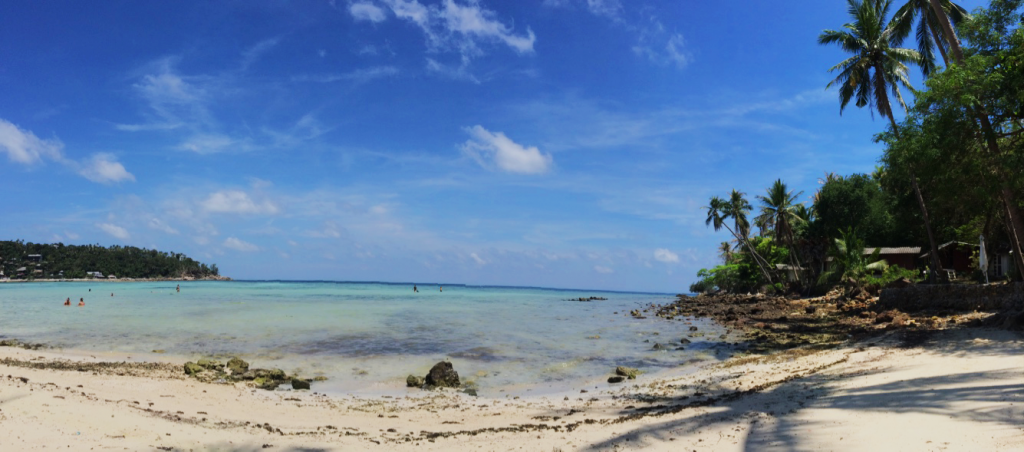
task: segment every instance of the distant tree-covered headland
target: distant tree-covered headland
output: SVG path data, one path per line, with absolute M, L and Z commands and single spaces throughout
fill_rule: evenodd
M 19 241 L 0 241 L 0 270 L 3 276 L 12 279 L 50 279 L 101 278 L 105 279 L 124 278 L 210 278 L 219 276 L 219 270 L 216 264 L 208 265 L 180 253 L 159 251 L 129 246 L 114 245 L 108 248 L 98 245 L 39 244 Z

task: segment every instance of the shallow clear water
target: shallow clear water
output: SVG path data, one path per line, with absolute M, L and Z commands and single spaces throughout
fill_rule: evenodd
M 681 366 L 696 358 L 724 358 L 731 350 L 718 342 L 722 327 L 693 320 L 705 334 L 681 351 L 651 351 L 654 342 L 675 345 L 689 333 L 689 322 L 630 318 L 629 311 L 648 304 L 671 302 L 671 295 L 517 288 L 447 286 L 440 293 L 437 286 L 420 286 L 420 293 L 413 293 L 411 284 L 307 282 L 184 282 L 179 293 L 174 292 L 177 282 L 136 282 L 132 283 L 44 283 L 0 284 L 0 336 L 80 350 L 140 353 L 161 349 L 172 355 L 194 358 L 202 356 L 240 356 L 256 367 L 278 367 L 307 376 L 324 375 L 330 379 L 313 388 L 321 392 L 383 392 L 402 389 L 407 374 L 425 375 L 431 365 L 448 357 L 464 379 L 475 380 L 483 392 L 505 390 L 510 392 L 555 390 L 605 378 L 616 365 L 627 365 L 653 371 Z M 68 296 L 74 304 L 84 296 L 86 308 L 62 306 Z M 582 302 L 566 300 L 592 296 L 607 297 L 606 301 Z

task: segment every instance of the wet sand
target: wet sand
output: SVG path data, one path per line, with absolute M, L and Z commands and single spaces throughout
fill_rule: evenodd
M 833 348 L 818 345 L 759 356 L 740 357 L 696 370 L 681 366 L 677 375 L 665 371 L 615 385 L 600 382 L 581 393 L 518 398 L 480 398 L 453 392 L 427 392 L 410 388 L 403 396 L 329 397 L 307 391 L 264 391 L 245 386 L 203 383 L 186 377 L 176 363 L 121 363 L 109 355 L 95 358 L 73 352 L 0 347 L 0 430 L 0 450 L 70 449 L 191 450 L 561 450 L 1019 450 L 1024 446 L 1024 339 L 1017 333 L 1000 330 L 966 328 L 916 335 L 901 330 Z

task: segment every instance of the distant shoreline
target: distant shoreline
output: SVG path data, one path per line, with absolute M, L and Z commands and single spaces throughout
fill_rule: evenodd
M 146 278 L 120 278 L 116 279 L 98 278 L 76 278 L 54 279 L 34 279 L 30 280 L 24 279 L 6 279 L 0 280 L 0 283 L 46 283 L 69 282 L 96 282 L 109 283 L 142 282 L 177 281 L 232 281 L 231 277 L 219 276 L 211 276 L 213 277 L 191 278 L 176 278 L 168 277 Z

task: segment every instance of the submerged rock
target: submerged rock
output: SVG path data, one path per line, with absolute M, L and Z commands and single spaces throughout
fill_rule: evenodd
M 658 351 L 667 349 L 667 347 L 659 343 L 655 343 L 653 347 L 652 346 L 652 350 Z
M 308 390 L 312 387 L 309 381 L 296 378 L 293 378 L 291 381 L 292 389 L 299 390 L 303 389 Z
M 426 386 L 443 387 L 450 387 L 454 388 L 460 386 L 460 379 L 458 374 L 454 369 L 450 362 L 444 361 L 436 364 L 432 367 L 425 379 Z
M 689 339 L 685 338 L 681 338 L 679 342 L 682 344 L 690 344 L 691 342 Z
M 406 382 L 408 387 L 422 387 L 425 383 L 425 378 L 416 376 L 410 374 L 407 378 Z
M 231 372 L 232 375 L 239 375 L 243 374 L 248 371 L 249 367 L 249 363 L 241 359 L 235 357 L 230 359 L 227 363 L 227 367 Z

